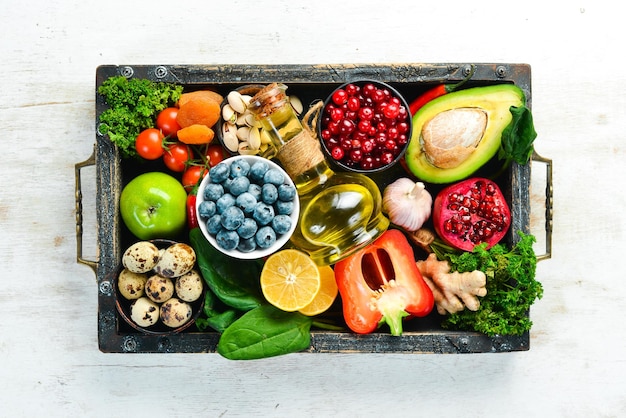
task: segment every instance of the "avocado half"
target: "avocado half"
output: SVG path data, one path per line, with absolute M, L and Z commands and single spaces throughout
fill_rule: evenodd
M 405 155 L 406 166 L 415 176 L 424 181 L 438 184 L 454 182 L 468 177 L 495 156 L 500 146 L 502 133 L 512 120 L 512 115 L 509 109 L 513 106 L 519 107 L 525 105 L 525 95 L 519 87 L 511 84 L 501 84 L 491 86 L 475 87 L 450 93 L 432 100 L 423 106 L 413 117 L 413 133 Z M 475 147 L 471 147 L 467 155 L 462 157 L 463 161 L 452 167 L 441 168 L 433 164 L 435 158 L 425 152 L 424 139 L 425 129 L 436 123 L 429 123 L 435 119 L 447 120 L 441 117 L 444 113 L 453 110 L 460 114 L 469 111 L 486 115 L 486 123 L 481 131 L 482 135 L 477 140 Z M 459 132 L 464 131 L 464 126 L 450 127 L 450 131 Z M 463 116 L 455 119 L 463 121 Z

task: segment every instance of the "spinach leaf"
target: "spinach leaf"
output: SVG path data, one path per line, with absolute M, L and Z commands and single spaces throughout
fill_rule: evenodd
M 203 315 L 196 320 L 196 326 L 200 331 L 204 331 L 209 328 L 221 333 L 243 313 L 240 311 L 229 307 L 216 297 L 214 293 L 209 288 L 205 293 L 205 302 L 203 306 Z
M 190 231 L 190 242 L 196 253 L 198 266 L 202 275 L 210 290 L 223 302 L 227 305 L 238 310 L 247 311 L 260 305 L 265 302 L 260 289 L 259 279 L 263 264 L 255 260 L 241 260 L 230 257 L 216 250 L 205 238 L 199 228 L 195 228 Z
M 196 319 L 196 325 L 200 331 L 205 331 L 208 327 L 218 332 L 223 332 L 233 323 L 234 323 L 241 314 L 241 312 L 234 309 L 229 309 L 225 311 L 220 313 L 216 313 L 206 318 L 200 318 Z
M 264 304 L 246 313 L 225 330 L 221 336 L 217 348 L 217 352 L 226 358 L 233 360 L 244 360 L 257 359 L 281 355 L 301 351 L 310 347 L 310 330 L 313 320 L 308 317 L 296 312 L 285 312 L 268 304 Z
M 501 145 L 498 154 L 498 158 L 504 161 L 504 167 L 508 166 L 512 160 L 521 165 L 527 164 L 533 152 L 533 143 L 537 135 L 535 130 L 531 110 L 524 106 L 519 107 L 511 106 L 510 111 L 512 115 L 512 120 L 508 126 L 503 130 L 501 138 Z

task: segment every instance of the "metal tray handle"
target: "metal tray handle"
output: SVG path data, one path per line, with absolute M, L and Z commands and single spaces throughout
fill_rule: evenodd
M 546 184 L 545 195 L 546 199 L 545 206 L 545 221 L 546 243 L 546 248 L 544 254 L 537 255 L 537 261 L 550 259 L 552 255 L 552 243 L 553 221 L 553 193 L 552 160 L 541 156 L 535 151 L 533 150 L 532 161 L 543 163 L 546 165 Z
M 76 229 L 77 251 L 77 262 L 89 266 L 97 275 L 97 261 L 87 259 L 83 257 L 83 216 L 81 172 L 82 168 L 95 165 L 95 150 L 87 160 L 75 164 L 75 189 L 76 211 Z

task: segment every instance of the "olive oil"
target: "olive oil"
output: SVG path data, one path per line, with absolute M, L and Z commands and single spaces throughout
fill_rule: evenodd
M 308 253 L 318 265 L 333 264 L 376 239 L 389 227 L 389 221 L 382 213 L 382 198 L 377 185 L 367 176 L 356 173 L 335 172 L 328 165 L 320 148 L 319 142 L 313 135 L 311 131 L 303 126 L 290 105 L 285 93 L 286 86 L 279 84 L 272 84 L 263 89 L 252 99 L 250 108 L 261 122 L 263 129 L 268 132 L 278 153 L 277 157 L 296 184 L 300 203 L 300 214 L 297 227 L 291 238 L 291 244 Z

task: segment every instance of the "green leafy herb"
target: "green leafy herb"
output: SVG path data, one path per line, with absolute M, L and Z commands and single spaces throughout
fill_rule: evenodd
M 449 261 L 452 270 L 462 272 L 480 270 L 487 274 L 487 295 L 481 299 L 479 311 L 474 312 L 466 310 L 446 316 L 442 324 L 446 329 L 474 330 L 490 336 L 499 335 L 520 335 L 530 330 L 532 323 L 528 315 L 529 308 L 535 301 L 543 296 L 543 287 L 535 278 L 537 260 L 533 248 L 535 236 L 519 231 L 520 240 L 510 251 L 504 244 L 497 244 L 487 251 L 485 243 L 477 246 L 473 252 L 458 252 L 439 244 L 432 246 L 439 259 Z
M 531 110 L 524 106 L 519 107 L 511 106 L 510 111 L 512 115 L 512 120 L 508 126 L 503 130 L 501 138 L 501 145 L 498 154 L 498 158 L 504 161 L 503 165 L 506 167 L 513 161 L 521 165 L 527 164 L 533 152 L 533 143 L 537 136 L 534 126 Z
M 116 76 L 106 79 L 98 89 L 98 93 L 103 96 L 109 108 L 102 112 L 99 119 L 100 123 L 99 129 L 102 134 L 108 135 L 111 141 L 118 146 L 122 157 L 126 158 L 137 155 L 134 146 L 135 137 L 143 130 L 154 126 L 157 114 L 163 109 L 176 103 L 183 91 L 183 86 L 169 83 L 157 82 L 146 79 L 128 79 L 123 76 Z
M 242 360 L 259 359 L 301 351 L 310 347 L 310 329 L 313 322 L 311 318 L 296 312 L 285 312 L 268 304 L 264 304 L 246 313 L 225 330 L 221 336 L 217 348 L 217 352 L 226 358 L 234 360 Z
M 238 310 L 245 311 L 255 308 L 266 301 L 261 293 L 259 281 L 262 263 L 256 260 L 236 260 L 216 250 L 206 239 L 199 228 L 195 228 L 190 231 L 190 242 L 197 255 L 197 262 L 201 273 L 210 290 L 225 304 Z

